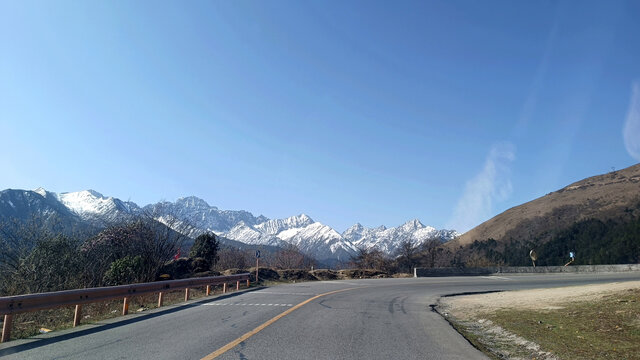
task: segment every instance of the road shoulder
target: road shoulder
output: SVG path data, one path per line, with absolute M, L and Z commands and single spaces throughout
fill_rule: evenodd
M 582 342 L 577 348 L 584 349 L 589 354 L 602 353 L 605 358 L 616 358 L 616 354 L 640 353 L 640 349 L 635 349 L 634 344 L 640 335 L 640 317 L 636 300 L 640 301 L 640 281 L 631 281 L 603 284 L 502 292 L 448 297 L 441 298 L 435 309 L 444 317 L 475 346 L 493 358 L 556 359 L 574 358 L 568 342 L 574 347 Z M 608 342 L 603 342 L 598 349 L 598 340 L 608 338 Z

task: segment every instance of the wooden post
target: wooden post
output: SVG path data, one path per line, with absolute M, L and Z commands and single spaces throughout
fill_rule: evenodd
M 4 317 L 4 321 L 2 331 L 2 336 L 0 342 L 6 342 L 10 340 L 10 336 L 12 324 L 12 315 L 8 314 L 7 313 Z
M 239 279 L 236 283 L 236 290 L 239 290 L 240 284 L 239 286 L 240 282 Z
M 158 307 L 162 307 L 163 303 L 163 292 L 159 292 L 158 301 Z
M 189 288 L 186 288 L 185 291 L 185 302 L 189 300 Z
M 225 283 L 223 283 L 223 293 L 226 293 L 227 289 L 227 284 Z
M 206 287 L 206 296 L 209 296 L 211 292 L 211 287 L 212 286 L 208 285 Z
M 248 288 L 250 285 L 250 281 L 248 278 L 246 282 L 247 286 Z
M 129 304 L 129 300 L 128 297 L 124 297 L 122 313 L 122 315 L 127 315 L 128 313 Z
M 79 325 L 81 319 L 82 305 L 77 305 L 75 306 L 74 317 L 73 326 L 75 327 Z

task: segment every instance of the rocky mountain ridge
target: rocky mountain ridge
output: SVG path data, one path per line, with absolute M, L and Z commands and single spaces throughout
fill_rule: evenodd
M 0 218 L 21 218 L 25 219 L 34 214 L 55 214 L 74 223 L 88 223 L 96 227 L 102 227 L 128 220 L 143 214 L 148 215 L 182 233 L 193 238 L 202 233 L 209 231 L 225 238 L 249 245 L 282 246 L 294 245 L 307 254 L 319 260 L 347 261 L 357 253 L 358 248 L 369 248 L 376 247 L 388 254 L 393 254 L 402 241 L 410 241 L 417 245 L 429 239 L 437 239 L 444 242 L 452 239 L 460 234 L 452 230 L 440 230 L 424 225 L 416 219 L 397 227 L 388 228 L 384 227 L 369 228 L 356 224 L 341 234 L 329 226 L 313 220 L 307 215 L 303 214 L 283 219 L 269 219 L 262 215 L 255 216 L 249 212 L 241 210 L 221 210 L 194 196 L 180 198 L 173 202 L 164 201 L 142 207 L 132 202 L 106 196 L 93 190 L 57 194 L 39 188 L 33 191 L 25 190 L 5 190 L 0 192 Z

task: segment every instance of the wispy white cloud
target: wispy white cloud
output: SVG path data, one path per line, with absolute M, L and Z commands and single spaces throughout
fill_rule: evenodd
M 635 81 L 632 85 L 632 93 L 623 131 L 624 143 L 627 151 L 632 157 L 638 161 L 640 161 L 640 81 Z
M 452 219 L 449 223 L 449 227 L 455 229 L 460 232 L 465 232 L 489 218 L 492 214 L 494 202 L 505 201 L 512 193 L 512 184 L 510 178 L 510 168 L 511 164 L 515 159 L 515 146 L 510 143 L 507 142 L 494 144 L 488 154 L 482 169 L 477 175 L 466 183 L 465 191 L 459 200 L 454 212 Z

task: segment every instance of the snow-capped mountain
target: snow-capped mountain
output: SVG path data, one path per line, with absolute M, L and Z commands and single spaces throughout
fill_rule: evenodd
M 330 259 L 336 259 L 340 261 L 347 261 L 357 252 L 357 248 L 349 241 L 343 238 L 340 234 L 330 227 L 319 222 L 315 222 L 302 228 L 295 228 L 282 231 L 278 235 L 279 238 L 286 242 L 297 246 L 300 250 L 321 260 Z
M 174 217 L 185 223 L 183 227 L 191 227 L 220 234 L 229 231 L 241 221 L 252 226 L 266 221 L 269 219 L 261 215 L 256 217 L 249 212 L 241 210 L 237 211 L 233 210 L 219 210 L 216 206 L 211 206 L 205 201 L 194 196 L 180 198 L 173 203 L 165 201 L 145 206 L 144 210 L 156 217 Z
M 249 212 L 241 210 L 221 210 L 194 196 L 180 198 L 174 202 L 165 201 L 148 205 L 142 208 L 132 202 L 125 202 L 113 197 L 107 197 L 93 190 L 57 194 L 40 188 L 32 191 L 18 190 L 5 190 L 0 193 L 0 219 L 13 218 L 27 219 L 34 214 L 40 216 L 53 216 L 64 219 L 69 224 L 88 224 L 98 228 L 129 220 L 139 215 L 150 216 L 179 232 L 193 238 L 208 230 L 228 239 L 251 245 L 279 246 L 294 245 L 307 254 L 323 262 L 347 261 L 357 253 L 358 248 L 377 248 L 392 256 L 402 241 L 407 240 L 418 245 L 430 239 L 437 239 L 444 242 L 460 235 L 453 230 L 440 230 L 424 225 L 416 219 L 397 227 L 387 228 L 383 226 L 369 228 L 356 224 L 341 234 L 329 226 L 315 221 L 305 214 L 298 215 L 283 219 L 269 219 L 261 215 L 256 217 Z
M 284 219 L 275 219 L 266 221 L 255 226 L 258 230 L 264 233 L 274 235 L 286 230 L 297 228 L 302 228 L 315 223 L 308 215 L 302 214 L 298 216 L 294 216 Z
M 67 219 L 73 222 L 78 222 L 82 220 L 65 206 L 59 202 L 56 194 L 47 192 L 42 189 L 35 191 L 7 189 L 0 192 L 0 218 L 5 220 L 12 219 L 24 220 L 29 221 L 33 219 L 42 219 L 46 221 L 55 218 L 58 220 Z
M 387 228 L 383 226 L 372 228 L 367 228 L 358 223 L 343 232 L 342 236 L 353 243 L 357 248 L 371 248 L 375 247 L 388 254 L 394 254 L 403 241 L 409 241 L 415 245 L 419 245 L 430 239 L 435 239 L 444 242 L 452 239 L 460 235 L 454 230 L 438 230 L 430 226 L 425 226 L 419 220 L 415 219 L 409 221 L 398 227 Z
M 61 193 L 56 195 L 59 201 L 70 210 L 85 220 L 94 221 L 100 221 L 109 224 L 127 220 L 141 213 L 141 209 L 134 202 L 124 202 L 116 198 L 104 196 L 98 192 L 93 190 L 84 190 L 84 191 L 65 193 Z M 39 188 L 34 191 L 41 194 L 48 192 L 41 188 Z
M 329 226 L 313 221 L 308 215 L 302 214 L 297 216 L 281 219 L 270 220 L 254 226 L 243 223 L 239 223 L 227 233 L 221 235 L 227 238 L 251 244 L 282 246 L 288 244 L 294 245 L 303 252 L 321 260 L 332 259 L 345 261 L 358 250 L 346 239 Z
M 222 234 L 225 237 L 234 240 L 253 245 L 262 245 L 281 246 L 286 244 L 273 234 L 266 233 L 259 230 L 254 226 L 246 224 L 245 222 L 241 221 L 229 231 Z

